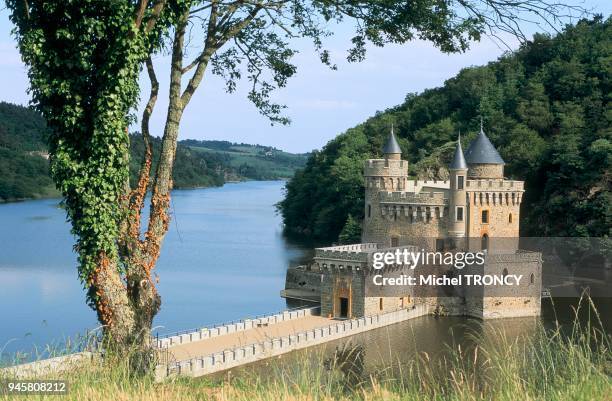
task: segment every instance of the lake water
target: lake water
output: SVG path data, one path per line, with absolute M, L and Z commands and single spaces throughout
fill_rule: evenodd
M 159 289 L 162 299 L 162 308 L 154 323 L 160 333 L 204 326 L 285 309 L 289 305 L 278 294 L 283 287 L 287 266 L 299 264 L 310 252 L 306 246 L 289 243 L 282 235 L 281 219 L 275 212 L 274 204 L 282 198 L 284 182 L 277 181 L 228 184 L 219 188 L 173 191 L 172 211 L 173 217 L 156 270 L 160 277 Z M 73 239 L 63 210 L 58 207 L 58 200 L 41 200 L 0 205 L 0 351 L 6 361 L 19 351 L 31 352 L 34 346 L 42 352 L 47 344 L 61 345 L 65 339 L 97 327 L 95 313 L 85 305 L 85 295 L 77 276 L 75 255 L 72 251 Z M 349 342 L 363 348 L 367 359 L 376 364 L 383 360 L 412 357 L 417 351 L 434 354 L 449 344 L 470 342 L 466 332 L 506 331 L 510 336 L 526 334 L 534 330 L 537 319 L 503 319 L 483 324 L 473 319 L 424 317 L 369 332 L 330 344 L 327 348 L 334 348 Z M 557 318 L 566 322 L 572 321 L 571 305 L 576 300 L 559 298 L 556 302 L 556 316 L 549 301 L 543 302 L 542 320 L 548 325 Z M 598 302 L 607 331 L 612 325 L 612 301 L 608 298 Z M 31 353 L 23 359 L 37 356 Z
M 274 204 L 281 199 L 284 181 L 227 184 L 218 188 L 173 191 L 173 216 L 156 271 L 159 275 L 159 291 L 162 297 L 162 308 L 154 323 L 162 333 L 222 322 L 285 309 L 288 305 L 278 294 L 284 287 L 285 272 L 288 265 L 297 263 L 304 253 L 304 248 L 289 244 L 282 236 L 281 218 L 275 213 Z M 0 205 L 0 349 L 5 357 L 19 351 L 29 351 L 35 346 L 41 348 L 48 344 L 60 344 L 67 338 L 97 327 L 96 315 L 85 303 L 85 294 L 77 277 L 76 257 L 72 250 L 74 241 L 63 209 L 59 208 L 57 198 Z

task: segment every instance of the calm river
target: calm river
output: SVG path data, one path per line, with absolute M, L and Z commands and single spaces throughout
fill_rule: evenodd
M 305 250 L 285 241 L 282 235 L 281 219 L 275 212 L 274 204 L 281 199 L 284 181 L 227 184 L 219 188 L 173 191 L 173 217 L 157 268 L 162 308 L 155 322 L 161 333 L 201 326 L 284 309 L 288 306 L 279 293 L 284 287 L 285 272 L 288 265 L 297 263 Z M 95 328 L 97 324 L 94 312 L 85 305 L 85 295 L 77 276 L 75 254 L 71 251 L 74 241 L 63 209 L 58 207 L 58 199 L 13 203 L 0 205 L 0 349 L 5 359 L 19 351 L 30 351 L 37 346 L 40 353 L 48 343 L 60 346 L 66 339 Z

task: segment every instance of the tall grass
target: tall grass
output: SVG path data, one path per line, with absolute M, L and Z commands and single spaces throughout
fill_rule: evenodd
M 70 382 L 68 397 L 46 396 L 26 396 L 18 399 L 123 400 L 161 401 L 178 400 L 260 401 L 269 400 L 499 400 L 517 401 L 530 400 L 612 400 L 612 359 L 610 335 L 606 332 L 590 299 L 582 298 L 576 310 L 576 316 L 585 312 L 591 316 L 582 324 L 577 317 L 572 326 L 546 329 L 541 325 L 527 337 L 509 339 L 502 330 L 487 335 L 472 333 L 469 349 L 458 345 L 450 346 L 439 356 L 434 358 L 423 352 L 407 363 L 395 363 L 380 369 L 364 369 L 365 359 L 361 349 L 348 347 L 339 350 L 332 356 L 315 351 L 304 352 L 293 358 L 294 363 L 272 361 L 251 371 L 245 369 L 235 377 L 225 374 L 212 379 L 175 378 L 158 384 L 149 377 L 134 378 L 125 359 L 108 357 L 103 361 L 90 363 L 63 377 Z M 0 396 L 2 400 L 15 400 L 10 396 Z

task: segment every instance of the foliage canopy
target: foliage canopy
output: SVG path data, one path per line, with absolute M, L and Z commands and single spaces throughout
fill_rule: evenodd
M 609 236 L 612 222 L 610 168 L 612 157 L 610 96 L 611 91 L 612 21 L 597 17 L 592 20 L 583 20 L 555 37 L 539 34 L 515 52 L 485 66 L 464 69 L 457 76 L 446 81 L 443 87 L 427 90 L 420 94 L 408 94 L 404 103 L 380 113 L 337 137 L 309 158 L 307 166 L 288 183 L 286 198 L 278 204 L 288 231 L 326 242 L 336 241 L 349 215 L 363 217 L 363 162 L 369 158 L 381 157 L 381 148 L 392 123 L 396 126 L 404 158 L 410 162 L 409 174 L 420 179 L 447 179 L 446 167 L 451 158 L 457 133 L 462 132 L 464 149 L 475 136 L 482 115 L 487 133 L 507 163 L 505 173 L 509 177 L 526 181 L 526 192 L 523 204 L 521 230 L 523 235 L 544 236 Z

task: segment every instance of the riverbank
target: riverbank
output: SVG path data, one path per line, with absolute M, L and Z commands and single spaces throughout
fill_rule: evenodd
M 257 180 L 244 177 L 240 177 L 240 179 L 227 180 L 218 185 L 211 185 L 207 186 L 203 185 L 191 186 L 181 186 L 173 188 L 173 190 L 197 190 L 215 188 L 220 188 L 227 184 L 237 184 L 247 182 L 269 182 L 267 181 L 286 183 L 288 179 L 286 178 L 282 178 L 266 180 Z M 53 189 L 44 194 L 38 196 L 19 198 L 0 199 L 0 205 L 5 204 L 29 201 L 57 199 L 58 203 L 62 200 L 60 191 Z
M 493 399 L 497 401 L 534 400 L 610 400 L 611 379 L 610 352 L 610 339 L 598 327 L 599 323 L 593 313 L 593 322 L 581 325 L 576 322 L 569 335 L 564 335 L 559 328 L 547 331 L 541 324 L 535 333 L 524 339 L 509 340 L 504 332 L 498 332 L 495 338 L 474 336 L 472 347 L 448 346 L 444 356 L 436 357 L 423 353 L 414 356 L 411 360 L 380 366 L 376 372 L 366 373 L 363 368 L 363 351 L 349 346 L 337 349 L 332 354 L 309 350 L 296 352 L 268 363 L 262 368 L 227 372 L 219 376 L 205 379 L 175 378 L 156 384 L 152 377 L 133 378 L 124 359 L 116 359 L 110 356 L 104 362 L 93 360 L 70 373 L 47 379 L 68 379 L 68 398 L 82 400 L 100 400 L 104 399 L 153 401 L 192 400 L 242 401 L 287 400 L 467 400 L 477 401 Z M 11 395 L 0 395 L 0 400 L 13 400 Z M 43 396 L 36 400 L 52 399 L 57 396 Z

